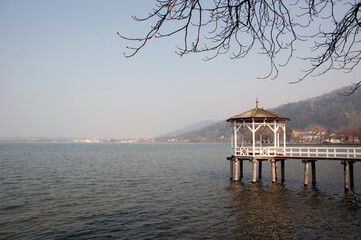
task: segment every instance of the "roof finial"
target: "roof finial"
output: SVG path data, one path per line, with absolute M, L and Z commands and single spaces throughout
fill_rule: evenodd
M 258 108 L 258 102 L 259 104 L 258 100 L 258 97 L 256 95 L 256 108 Z

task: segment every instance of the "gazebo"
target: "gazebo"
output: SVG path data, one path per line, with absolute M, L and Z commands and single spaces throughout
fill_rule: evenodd
M 271 163 L 272 177 L 272 182 L 275 183 L 277 179 L 277 162 L 281 162 L 281 182 L 284 182 L 285 176 L 285 160 L 292 159 L 300 159 L 304 164 L 304 185 L 308 186 L 309 166 L 311 162 L 312 174 L 312 184 L 316 184 L 316 166 L 315 162 L 319 160 L 340 160 L 344 167 L 344 176 L 345 190 L 349 189 L 349 182 L 352 189 L 354 183 L 353 164 L 356 162 L 361 162 L 361 148 L 352 146 L 298 146 L 286 147 L 286 121 L 290 121 L 290 118 L 279 114 L 268 111 L 258 107 L 258 99 L 255 108 L 227 119 L 231 124 L 232 133 L 231 138 L 232 153 L 231 157 L 226 158 L 230 161 L 230 178 L 236 181 L 243 176 L 243 161 L 248 161 L 252 162 L 252 182 L 256 183 L 257 167 L 257 163 L 259 163 L 259 179 L 262 175 L 262 162 L 267 161 Z
M 256 182 L 256 175 L 257 161 L 260 163 L 259 172 L 261 175 L 262 167 L 262 160 L 268 160 L 272 162 L 273 179 L 276 175 L 276 164 L 275 157 L 285 155 L 286 151 L 286 123 L 284 122 L 291 120 L 288 117 L 265 110 L 262 108 L 258 108 L 258 101 L 256 101 L 256 108 L 250 110 L 227 119 L 227 122 L 231 123 L 232 132 L 231 136 L 232 156 L 229 158 L 231 166 L 230 173 L 230 177 L 233 178 L 233 162 L 235 165 L 234 180 L 238 181 L 238 175 L 239 163 L 241 163 L 240 169 L 242 178 L 243 160 L 248 160 L 253 162 L 253 177 L 252 182 Z M 273 136 L 264 143 L 263 135 L 267 129 L 271 130 Z M 251 138 L 250 140 L 247 145 L 245 141 L 245 136 L 247 133 L 251 133 Z M 283 160 L 282 166 L 283 168 L 284 161 Z
M 269 156 L 284 155 L 286 147 L 286 126 L 285 121 L 290 119 L 290 118 L 265 110 L 262 108 L 258 108 L 258 101 L 255 108 L 235 116 L 228 119 L 227 122 L 231 122 L 232 131 L 231 138 L 231 143 L 233 152 L 233 156 L 248 157 L 264 156 L 265 157 Z M 266 129 L 270 129 L 273 133 L 272 145 L 263 146 L 263 134 Z M 246 146 L 244 136 L 248 130 L 252 133 L 251 146 Z M 258 132 L 259 139 L 255 139 Z

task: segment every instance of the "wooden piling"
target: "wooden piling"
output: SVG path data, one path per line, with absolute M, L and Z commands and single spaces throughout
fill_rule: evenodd
M 350 180 L 349 178 L 350 182 L 350 187 L 353 188 L 354 188 L 354 179 L 353 166 L 354 162 L 350 161 L 349 164 L 349 174 Z
M 239 168 L 239 163 L 238 159 L 235 160 L 234 173 L 234 180 L 237 181 L 238 181 L 239 173 L 238 174 Z
M 243 160 L 240 160 L 239 164 L 240 166 L 240 179 L 244 178 L 243 177 Z
M 234 159 L 230 159 L 230 180 L 234 179 L 233 178 L 233 163 Z
M 272 183 L 276 183 L 276 165 L 275 167 L 276 163 L 275 165 L 275 160 L 273 159 L 271 160 L 272 172 Z
M 281 160 L 281 182 L 284 183 L 285 181 L 285 160 Z
M 316 167 L 315 162 L 317 161 L 311 161 L 312 176 L 312 185 L 316 185 Z
M 257 169 L 257 160 L 255 159 L 253 159 L 252 172 L 252 183 L 256 183 L 256 179 L 257 175 L 256 177 Z
M 258 178 L 261 179 L 262 177 L 262 160 L 257 161 L 259 162 L 259 167 L 258 165 L 259 170 L 258 168 L 259 172 L 258 170 L 259 174 L 258 172 Z
M 346 191 L 349 189 L 349 166 L 348 161 L 343 161 L 344 169 L 344 187 Z
M 308 186 L 308 182 L 309 166 L 309 162 L 307 160 L 303 160 L 304 164 L 304 186 Z

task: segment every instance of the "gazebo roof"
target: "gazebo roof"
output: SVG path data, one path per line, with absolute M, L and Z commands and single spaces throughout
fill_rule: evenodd
M 278 114 L 271 112 L 257 107 L 255 108 L 227 119 L 227 122 L 236 121 L 242 121 L 251 122 L 253 118 L 257 122 L 263 121 L 270 122 L 270 121 L 279 120 L 283 121 L 290 120 L 288 117 Z

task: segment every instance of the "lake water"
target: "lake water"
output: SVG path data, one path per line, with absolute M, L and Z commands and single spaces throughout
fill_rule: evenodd
M 0 239 L 199 239 L 361 239 L 361 163 L 354 163 L 355 188 L 345 193 L 343 187 L 343 167 L 339 161 L 317 162 L 317 186 L 303 187 L 303 163 L 298 160 L 286 160 L 286 183 L 272 184 L 270 163 L 263 162 L 263 179 L 255 184 L 251 184 L 251 164 L 244 161 L 244 178 L 238 183 L 229 181 L 229 163 L 225 158 L 230 155 L 230 144 L 67 144 L 1 143 L 0 148 Z

